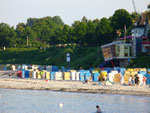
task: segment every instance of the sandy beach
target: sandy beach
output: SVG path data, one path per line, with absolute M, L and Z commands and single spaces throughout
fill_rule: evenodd
M 22 78 L 24 79 L 19 78 L 14 75 L 10 76 L 8 76 L 10 72 L 13 73 L 15 73 L 15 70 L 14 72 L 10 71 L 11 72 L 5 71 L 1 71 L 0 78 L 0 88 L 5 88 L 18 89 L 22 89 L 39 90 L 46 90 L 59 91 L 76 92 L 93 93 L 110 94 L 116 94 L 131 95 L 142 96 L 146 96 L 150 97 L 150 87 L 148 86 L 127 86 L 115 85 L 107 86 L 102 83 L 101 85 L 98 85 L 98 82 L 92 82 L 86 83 L 78 81 L 64 81 L 66 80 L 61 81 L 57 81 L 53 80 L 47 81 L 43 79 L 37 80 L 39 79 Z

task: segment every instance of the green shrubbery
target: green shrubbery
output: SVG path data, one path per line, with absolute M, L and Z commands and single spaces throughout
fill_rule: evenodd
M 66 57 L 66 53 L 69 52 L 71 53 L 71 60 L 69 64 L 70 66 L 70 68 L 78 69 L 81 67 L 85 68 L 83 69 L 88 69 L 93 67 L 95 68 L 99 66 L 103 61 L 104 60 L 100 49 L 99 47 L 99 52 L 97 47 L 76 47 L 76 48 L 69 46 L 71 47 L 62 48 L 56 47 L 52 47 L 44 49 L 36 48 L 9 48 L 5 50 L 0 50 L 0 64 L 30 64 L 49 65 L 54 65 L 59 66 L 60 69 L 62 65 L 63 66 L 67 67 Z M 138 55 L 137 59 L 136 59 L 132 62 L 131 63 L 130 67 L 144 67 L 149 68 L 150 66 L 150 57 L 149 55 L 145 53 L 142 53 Z
M 149 54 L 145 53 L 140 53 L 137 57 L 131 64 L 132 67 L 139 67 L 142 68 L 140 67 L 146 68 L 150 68 L 150 58 Z
M 81 67 L 81 66 L 86 69 L 90 68 L 91 67 L 96 67 L 100 64 L 103 59 L 102 55 L 100 52 L 98 56 L 98 48 L 94 47 L 75 47 L 77 48 L 72 47 L 64 48 L 51 47 L 46 49 L 32 48 L 9 48 L 5 50 L 0 50 L 0 63 L 3 64 L 32 64 L 49 65 L 56 65 L 60 67 L 63 66 L 67 67 L 66 57 L 66 53 L 69 52 L 71 53 L 71 58 L 70 67 L 73 68 L 77 69 Z M 99 59 L 98 57 L 99 55 Z

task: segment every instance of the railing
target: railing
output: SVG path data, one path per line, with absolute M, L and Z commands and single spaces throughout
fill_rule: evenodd
M 119 44 L 132 44 L 132 41 L 130 40 L 125 40 L 123 41 L 115 41 L 112 43 Z

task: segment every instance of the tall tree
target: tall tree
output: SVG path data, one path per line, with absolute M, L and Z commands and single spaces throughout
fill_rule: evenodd
M 9 39 L 8 37 L 9 47 L 16 47 L 18 45 L 17 42 L 18 38 L 17 40 L 17 35 L 14 28 L 12 27 L 11 26 L 10 31 L 8 35 Z
M 51 19 L 58 25 L 62 25 L 63 27 L 64 23 L 60 17 L 61 16 L 55 16 Z
M 17 40 L 18 38 L 17 42 L 20 46 L 23 45 L 27 44 L 26 43 L 27 36 L 25 28 L 25 24 L 21 23 L 20 25 L 20 22 L 17 26 L 16 30 L 17 36 Z
M 15 43 L 16 45 L 16 39 L 15 41 L 16 37 L 16 34 L 14 28 L 9 26 L 8 24 L 4 23 L 0 23 L 0 47 L 5 47 L 3 46 L 8 47 L 14 47 Z
M 87 25 L 84 23 L 79 21 L 75 21 L 72 27 L 73 27 L 72 32 L 72 37 L 74 38 L 74 42 L 77 43 L 78 43 L 82 44 L 86 33 L 87 27 L 86 29 Z
M 84 16 L 81 21 L 81 22 L 86 23 L 88 22 L 88 19 Z
M 69 36 L 70 27 L 68 25 L 64 25 L 64 27 L 62 31 L 62 39 L 64 43 L 68 42 Z
M 132 18 L 129 12 L 128 12 L 124 9 L 119 9 L 118 11 L 117 9 L 111 19 L 113 28 L 116 30 L 120 29 L 123 30 L 125 25 L 126 25 L 126 27 L 127 29 L 131 27 L 133 22 L 132 23 Z
M 70 27 L 68 25 L 64 25 L 63 29 L 59 29 L 59 28 L 55 30 L 55 40 L 58 40 L 57 41 L 57 43 L 68 43 L 69 41 L 69 35 Z M 55 42 L 56 42 L 56 41 L 55 41 Z
M 136 20 L 137 22 L 137 20 L 140 16 L 141 15 L 135 12 L 134 11 L 131 15 L 131 16 L 133 20 L 133 24 Z
M 100 20 L 99 19 L 95 19 L 94 18 L 93 23 L 98 24 L 99 24 Z
M 45 41 L 48 43 L 52 44 L 51 39 L 54 35 L 55 32 L 54 32 L 57 26 L 56 26 L 55 22 L 54 22 L 51 20 L 44 18 L 40 19 L 32 26 L 33 31 L 36 32 L 38 38 L 40 38 L 40 40 L 44 42 Z
M 84 43 L 90 46 L 97 46 L 97 42 L 95 38 L 96 38 L 96 29 L 97 23 L 93 23 L 92 21 L 88 21 L 87 26 L 87 30 L 86 34 L 84 38 Z
M 114 39 L 113 38 L 112 34 L 113 30 L 111 26 L 111 21 L 106 18 L 102 18 L 99 23 L 97 27 L 97 37 L 96 41 L 101 45 L 102 45 L 106 43 L 110 42 Z
M 26 26 L 25 30 L 26 34 L 26 37 L 28 37 L 28 42 L 33 45 L 35 46 L 36 45 L 35 41 L 37 37 L 37 34 L 30 28 L 32 27 Z
M 39 20 L 36 18 L 28 18 L 27 21 L 27 25 L 30 27 L 36 22 Z
M 147 9 L 150 9 L 150 3 L 147 7 Z

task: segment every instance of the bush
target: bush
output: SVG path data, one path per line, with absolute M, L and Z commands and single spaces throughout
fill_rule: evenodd
M 102 54 L 99 55 L 99 59 L 98 56 L 98 51 L 96 47 L 82 47 L 70 48 L 72 47 L 67 48 L 63 48 L 49 47 L 51 48 L 47 48 L 46 51 L 38 48 L 9 48 L 4 51 L 5 50 L 0 50 L 0 63 L 3 64 L 3 63 L 10 64 L 31 64 L 48 65 L 56 65 L 60 67 L 63 66 L 67 67 L 66 57 L 66 53 L 71 53 L 71 58 L 70 67 L 73 68 L 78 69 L 82 66 L 85 69 L 87 69 L 91 67 L 97 67 L 103 59 Z

